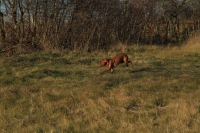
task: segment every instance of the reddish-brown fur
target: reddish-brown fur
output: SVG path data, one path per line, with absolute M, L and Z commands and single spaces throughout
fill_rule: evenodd
M 117 55 L 113 58 L 111 59 L 105 59 L 100 62 L 100 65 L 101 67 L 107 65 L 108 67 L 108 69 L 101 72 L 100 74 L 102 74 L 110 70 L 111 70 L 111 74 L 114 70 L 114 67 L 116 67 L 121 63 L 125 63 L 128 68 L 128 63 L 129 63 L 133 64 L 132 63 L 129 59 L 128 61 L 128 57 L 127 54 L 123 53 L 121 53 Z

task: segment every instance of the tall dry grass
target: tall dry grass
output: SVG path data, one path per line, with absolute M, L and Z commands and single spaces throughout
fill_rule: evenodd
M 200 89 L 200 72 L 199 68 L 200 64 L 200 54 L 198 41 L 194 42 L 189 42 L 180 47 L 142 46 L 126 46 L 119 44 L 117 48 L 113 47 L 109 52 L 104 52 L 98 53 L 97 51 L 89 54 L 84 53 L 80 54 L 73 52 L 52 53 L 48 52 L 27 54 L 1 58 L 0 71 L 0 132 L 34 132 L 38 133 L 47 132 L 114 132 L 156 133 L 185 132 L 189 133 L 200 131 L 200 105 L 199 101 Z M 122 64 L 115 68 L 114 74 L 108 73 L 101 75 L 98 73 L 107 68 L 101 68 L 97 65 L 101 59 L 105 57 L 112 57 L 119 52 L 126 52 L 135 65 L 134 67 L 127 67 Z

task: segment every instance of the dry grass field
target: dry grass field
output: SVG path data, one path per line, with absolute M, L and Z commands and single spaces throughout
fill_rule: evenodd
M 112 49 L 108 52 L 95 52 L 84 54 L 79 54 L 75 52 L 45 52 L 20 55 L 14 55 L 10 57 L 1 57 L 0 62 L 0 133 L 7 133 L 77 133 L 109 132 L 154 133 L 196 133 L 200 132 L 200 43 L 199 39 L 192 39 L 187 44 L 178 47 L 144 46 L 125 46 L 121 45 Z M 102 75 L 98 73 L 106 69 L 106 67 L 102 68 L 98 66 L 99 61 L 105 57 L 112 57 L 120 52 L 126 52 L 134 64 L 134 66 L 126 67 L 124 63 L 116 67 L 113 75 L 109 72 Z

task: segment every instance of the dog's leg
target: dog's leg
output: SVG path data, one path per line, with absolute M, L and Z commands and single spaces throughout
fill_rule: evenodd
M 111 71 L 112 74 L 114 70 L 113 68 L 110 69 Z
M 113 70 L 114 71 L 112 63 L 110 63 L 112 62 L 108 63 L 108 69 L 101 72 L 100 74 L 102 74 L 110 70 L 112 74 Z

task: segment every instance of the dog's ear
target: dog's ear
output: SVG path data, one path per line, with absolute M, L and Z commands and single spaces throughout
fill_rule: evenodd
M 107 59 L 106 58 L 104 59 L 100 62 L 100 65 L 101 67 L 107 65 L 108 63 Z
M 109 62 L 110 59 L 106 58 L 105 57 L 105 61 L 108 62 Z
M 110 64 L 109 63 L 109 59 L 105 59 L 106 65 Z
M 105 58 L 102 60 L 105 62 L 108 60 Z
M 104 58 L 106 59 L 102 60 L 102 62 L 108 62 L 108 59 Z

